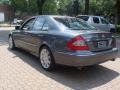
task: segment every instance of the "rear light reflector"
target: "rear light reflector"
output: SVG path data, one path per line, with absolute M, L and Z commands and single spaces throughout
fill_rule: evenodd
M 87 46 L 84 39 L 82 36 L 78 36 L 72 39 L 67 43 L 67 47 L 73 50 L 89 50 L 88 44 Z

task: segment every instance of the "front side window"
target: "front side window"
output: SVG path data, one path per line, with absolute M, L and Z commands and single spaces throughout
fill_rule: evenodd
M 96 29 L 92 26 L 88 24 L 84 21 L 81 20 L 77 18 L 65 18 L 67 17 L 63 18 L 55 17 L 57 18 L 54 18 L 57 22 L 59 26 L 65 29 L 79 30 L 93 30 L 94 28 L 94 30 Z
M 45 22 L 45 18 L 43 17 L 39 17 L 35 22 L 33 28 L 35 30 L 41 30 L 43 26 L 43 25 Z
M 93 22 L 97 24 L 101 23 L 100 22 L 98 17 L 93 17 Z
M 23 25 L 22 29 L 25 30 L 31 30 L 33 26 L 35 19 L 36 18 L 33 18 L 29 20 Z

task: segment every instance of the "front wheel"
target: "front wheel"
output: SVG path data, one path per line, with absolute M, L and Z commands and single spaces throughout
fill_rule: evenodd
M 15 45 L 12 37 L 11 35 L 9 38 L 9 47 L 11 50 L 15 49 Z
M 40 57 L 39 55 L 40 59 L 39 57 L 42 68 L 48 71 L 50 71 L 54 69 L 55 67 L 55 63 L 54 58 L 51 52 L 48 47 L 44 46 L 43 46 L 40 51 Z

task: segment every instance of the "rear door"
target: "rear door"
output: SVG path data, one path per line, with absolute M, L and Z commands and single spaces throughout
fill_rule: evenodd
M 42 39 L 44 36 L 42 33 L 42 28 L 45 22 L 45 17 L 43 16 L 39 16 L 36 20 L 33 26 L 32 30 L 28 31 L 29 35 L 29 39 L 28 42 L 30 46 L 28 47 L 30 47 L 29 50 L 34 53 L 37 54 L 39 50 L 40 45 L 42 41 Z

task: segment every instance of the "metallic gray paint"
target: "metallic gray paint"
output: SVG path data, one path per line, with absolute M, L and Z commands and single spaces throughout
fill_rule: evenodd
M 55 26 L 55 29 L 53 29 L 46 31 L 30 31 L 14 30 L 9 33 L 13 36 L 14 42 L 16 46 L 24 49 L 37 56 L 39 56 L 39 48 L 40 50 L 41 46 L 46 45 L 51 51 L 55 59 L 55 61 L 57 64 L 61 64 L 75 66 L 84 66 L 96 64 L 115 58 L 117 54 L 117 50 L 116 48 L 112 49 L 110 46 L 109 49 L 110 50 L 104 49 L 104 51 L 100 51 L 91 47 L 90 47 L 89 43 L 90 45 L 89 41 L 103 39 L 112 39 L 110 33 L 102 31 L 96 30 L 89 30 L 91 31 L 85 30 L 87 31 L 83 30 L 76 31 L 74 30 L 64 30 L 63 28 L 59 27 L 59 24 L 52 18 L 55 17 L 61 17 L 59 16 L 51 16 L 48 15 L 44 16 L 48 21 L 51 25 Z M 74 37 L 80 35 L 84 37 L 89 46 L 91 51 L 74 51 L 68 48 L 67 47 L 67 42 Z M 98 35 L 102 33 L 105 33 L 109 35 L 104 38 L 102 38 Z M 37 16 L 33 18 L 41 17 L 42 16 Z M 92 52 L 94 51 L 99 51 L 97 52 Z
M 94 53 L 89 51 L 82 51 L 84 52 L 80 51 L 74 53 L 70 53 L 56 52 L 54 56 L 55 56 L 55 59 L 57 63 L 70 66 L 78 66 L 76 67 L 83 66 L 87 66 L 99 64 L 113 59 L 116 58 L 116 53 L 117 55 L 118 49 L 116 48 L 111 49 L 113 50 L 109 50 L 107 51 Z

